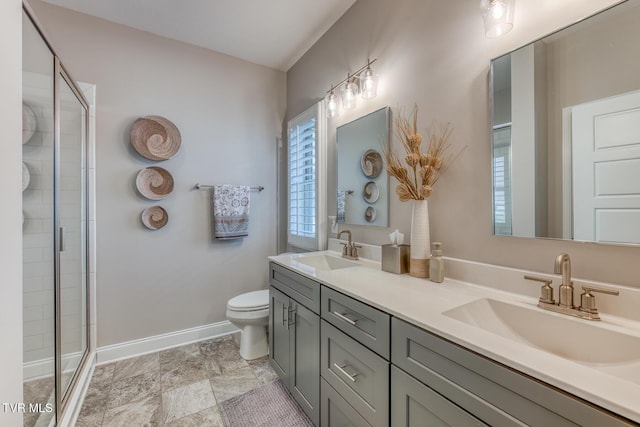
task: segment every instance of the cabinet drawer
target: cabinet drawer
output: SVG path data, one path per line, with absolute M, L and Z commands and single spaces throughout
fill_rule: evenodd
M 398 319 L 392 318 L 392 362 L 405 371 L 486 423 L 492 425 L 534 425 L 555 426 L 596 425 L 600 427 L 634 425 L 628 421 L 535 379 L 518 372 Z
M 488 426 L 465 411 L 393 365 L 391 371 L 391 426 L 419 427 L 426 426 L 450 426 L 454 427 L 465 426 Z
M 321 376 L 370 424 L 374 426 L 389 426 L 389 363 L 330 324 L 322 319 L 321 324 Z
M 327 321 L 386 359 L 390 359 L 390 316 L 383 312 L 322 285 L 321 290 L 321 316 Z
M 321 379 L 321 423 L 321 427 L 342 427 L 346 426 L 361 427 L 372 427 L 369 423 L 348 404 L 346 400 L 339 395 L 324 379 Z
M 270 264 L 270 284 L 289 296 L 315 313 L 320 315 L 320 284 L 310 279 L 292 271 L 272 262 Z

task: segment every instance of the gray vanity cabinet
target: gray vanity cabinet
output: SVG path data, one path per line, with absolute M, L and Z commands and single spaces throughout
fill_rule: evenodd
M 271 263 L 270 311 L 269 328 L 270 363 L 295 399 L 315 425 L 319 425 L 320 379 L 320 350 L 319 283 Z M 301 298 L 302 302 L 295 298 Z
M 321 379 L 321 427 L 372 427 L 337 391 L 323 379 Z
M 543 383 L 396 318 L 392 318 L 392 364 L 403 371 L 411 378 L 424 386 L 424 390 L 432 391 L 484 423 L 494 426 L 593 426 L 602 427 L 635 425 L 635 424 Z M 392 420 L 398 420 L 398 425 L 409 425 L 399 421 L 407 418 L 401 413 L 407 410 L 401 400 L 392 406 Z M 399 394 L 405 394 L 403 380 L 397 381 L 397 372 L 392 381 L 392 395 Z M 436 404 L 424 404 L 436 413 L 444 408 L 441 398 Z
M 391 372 L 391 426 L 415 427 L 434 426 L 488 426 L 428 387 L 396 367 L 392 365 Z
M 290 363 L 290 335 L 289 314 L 290 298 L 272 286 L 269 288 L 270 306 L 269 329 L 269 356 L 271 366 L 285 384 L 289 385 Z
M 390 315 L 322 285 L 321 292 L 321 374 L 322 378 L 321 393 L 321 426 L 326 427 L 355 426 L 389 426 L 389 393 Z

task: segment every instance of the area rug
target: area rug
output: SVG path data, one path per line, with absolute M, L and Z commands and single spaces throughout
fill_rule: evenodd
M 281 381 L 277 380 L 246 393 L 223 402 L 221 406 L 221 414 L 227 426 L 236 427 L 313 427 L 312 423 L 295 401 Z

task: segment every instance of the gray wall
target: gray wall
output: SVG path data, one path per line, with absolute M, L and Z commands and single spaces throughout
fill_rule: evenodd
M 34 0 L 33 6 L 53 45 L 75 79 L 96 84 L 97 258 L 97 307 L 98 347 L 224 321 L 227 300 L 240 293 L 265 288 L 268 282 L 266 256 L 276 252 L 276 137 L 280 136 L 285 106 L 285 73 L 77 13 Z M 175 182 L 174 193 L 158 203 L 167 210 L 170 223 L 160 231 L 148 231 L 140 222 L 140 212 L 155 203 L 140 196 L 135 188 L 135 177 L 140 169 L 156 163 L 145 160 L 130 148 L 128 130 L 134 119 L 147 115 L 161 115 L 173 121 L 182 133 L 182 150 L 175 158 L 158 164 L 172 172 Z M 204 184 L 224 183 L 265 186 L 263 193 L 252 192 L 249 237 L 239 241 L 212 242 L 210 220 L 210 192 L 190 190 L 197 181 Z
M 0 301 L 0 334 L 2 338 L 3 347 L 0 353 L 0 403 L 14 403 L 22 402 L 22 218 L 21 210 L 22 202 L 21 187 L 22 177 L 21 161 L 22 155 L 21 119 L 22 89 L 22 33 L 21 0 L 5 0 L 0 3 L 0 52 L 2 56 L 2 69 L 0 76 L 0 126 L 3 131 L 2 155 L 0 157 L 0 194 L 2 194 L 2 208 L 0 212 L 0 287 L 2 294 Z M 22 427 L 22 415 L 0 409 L 0 425 L 10 427 Z
M 442 241 L 445 255 L 479 261 L 552 273 L 554 256 L 565 250 L 573 257 L 573 273 L 578 277 L 638 286 L 634 266 L 640 254 L 640 249 L 579 243 L 491 236 L 491 196 L 488 85 L 489 60 L 614 3 L 609 0 L 551 2 L 516 2 L 515 29 L 499 39 L 485 39 L 477 1 L 466 1 L 360 0 L 287 72 L 287 116 L 292 117 L 326 93 L 331 84 L 343 79 L 348 71 L 354 71 L 366 62 L 367 56 L 379 59 L 374 68 L 380 75 L 381 90 L 377 98 L 368 102 L 362 101 L 349 118 L 341 117 L 330 122 L 329 135 L 335 137 L 335 126 L 386 105 L 393 107 L 392 117 L 397 114 L 399 106 L 409 110 L 415 101 L 420 107 L 419 122 L 424 129 L 433 119 L 452 122 L 455 128 L 451 139 L 458 147 L 467 145 L 467 149 L 436 186 L 429 202 L 432 240 Z M 409 233 L 411 205 L 391 197 L 390 227 Z M 376 244 L 385 243 L 390 230 L 351 226 L 356 240 Z M 335 211 L 335 197 L 332 191 L 328 194 L 330 215 Z M 399 142 L 394 135 L 393 142 L 398 148 Z M 329 188 L 336 188 L 334 181 L 329 183 Z

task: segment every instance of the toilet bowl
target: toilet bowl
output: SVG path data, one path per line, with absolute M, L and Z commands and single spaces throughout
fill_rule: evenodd
M 262 357 L 268 354 L 267 328 L 269 316 L 269 295 L 268 290 L 261 290 L 246 293 L 236 296 L 228 301 L 226 314 L 227 318 L 230 322 L 241 330 L 240 347 L 240 355 L 246 360 L 250 360 Z

